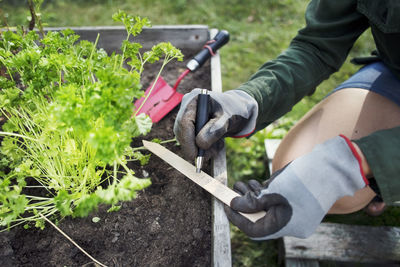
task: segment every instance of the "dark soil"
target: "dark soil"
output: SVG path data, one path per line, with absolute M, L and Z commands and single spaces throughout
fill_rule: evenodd
M 99 261 L 108 266 L 211 266 L 211 208 L 210 197 L 206 192 L 165 163 L 153 155 L 148 165 L 142 167 L 138 165 L 131 164 L 138 177 L 151 177 L 152 185 L 139 194 L 137 198 L 131 202 L 123 203 L 120 211 L 107 213 L 108 206 L 102 206 L 87 218 L 66 218 L 59 223 L 59 227 L 90 254 Z M 46 225 L 44 230 L 33 228 L 26 230 L 21 227 L 17 227 L 0 234 L 0 266 L 95 266 L 93 262 L 50 225 Z M 178 91 L 186 92 L 196 87 L 210 88 L 210 68 L 208 63 L 195 73 L 190 73 L 182 82 Z M 177 112 L 177 108 L 158 123 L 154 125 L 152 131 L 145 139 L 150 140 L 154 138 L 165 140 L 173 138 L 173 125 Z M 166 68 L 162 75 L 168 83 L 172 86 L 179 75 L 185 68 L 186 63 L 196 51 L 183 51 L 185 55 L 185 62 L 171 62 Z M 144 72 L 151 74 L 141 80 L 145 89 L 157 72 L 151 68 Z M 180 155 L 180 149 L 173 143 L 166 146 Z M 96 223 L 92 222 L 92 217 L 99 217 L 100 221 Z M 135 146 L 141 146 L 141 140 L 134 140 Z

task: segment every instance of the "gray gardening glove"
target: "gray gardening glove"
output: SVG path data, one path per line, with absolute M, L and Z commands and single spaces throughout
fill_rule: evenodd
M 317 146 L 309 153 L 291 162 L 284 168 L 277 172 L 263 186 L 253 180 L 246 184 L 238 181 L 233 188 L 244 196 L 234 198 L 231 202 L 231 209 L 227 206 L 225 210 L 230 221 L 249 236 L 256 240 L 274 239 L 284 236 L 290 236 L 305 238 L 313 233 L 333 204 L 343 196 L 352 196 L 356 191 L 365 187 L 368 182 L 361 170 L 361 160 L 350 140 L 343 136 L 338 136 Z M 254 224 L 236 212 L 253 213 L 265 210 L 267 214 Z
M 198 146 L 206 151 L 205 157 L 208 158 L 212 156 L 223 147 L 223 143 L 222 138 L 229 136 L 236 137 L 241 137 L 250 135 L 255 129 L 258 112 L 258 105 L 254 98 L 242 91 L 237 90 L 233 90 L 221 93 L 209 91 L 211 102 L 209 109 L 210 111 L 210 120 L 206 123 L 197 136 L 195 136 L 195 123 L 198 95 L 202 89 L 194 89 L 189 93 L 184 95 L 174 126 L 174 132 L 177 139 L 182 146 L 185 157 L 191 159 L 196 158 Z

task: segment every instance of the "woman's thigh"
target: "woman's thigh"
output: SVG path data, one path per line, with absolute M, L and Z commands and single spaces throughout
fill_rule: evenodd
M 276 152 L 272 164 L 274 172 L 281 168 L 291 161 L 311 151 L 315 145 L 323 142 L 340 134 L 342 134 L 352 139 L 357 139 L 367 135 L 378 130 L 392 128 L 400 125 L 400 107 L 387 98 L 368 90 L 356 88 L 348 88 L 337 91 L 330 95 L 318 104 L 312 109 L 293 127 L 282 141 Z M 374 191 L 368 187 L 359 191 L 352 197 L 345 197 L 336 203 L 330 213 L 348 213 L 364 208 L 375 195 Z

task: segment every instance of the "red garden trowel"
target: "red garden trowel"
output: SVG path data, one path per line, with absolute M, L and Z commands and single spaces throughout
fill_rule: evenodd
M 186 65 L 187 69 L 179 76 L 173 88 L 168 85 L 164 79 L 160 76 L 157 81 L 156 81 L 152 90 L 153 84 L 148 87 L 144 96 L 136 101 L 135 104 L 136 114 L 145 113 L 151 118 L 153 123 L 158 122 L 181 102 L 183 95 L 176 90 L 182 79 L 190 72 L 194 72 L 206 62 L 215 52 L 229 41 L 229 33 L 224 30 L 220 30 L 213 40 L 208 41 L 201 51 L 192 59 Z M 149 93 L 151 94 L 143 105 L 142 104 L 144 100 Z

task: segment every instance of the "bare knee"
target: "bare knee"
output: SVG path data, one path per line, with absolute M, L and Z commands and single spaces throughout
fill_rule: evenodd
M 369 187 L 366 187 L 362 189 L 355 192 L 354 196 L 347 196 L 343 197 L 336 201 L 329 211 L 327 212 L 330 214 L 346 214 L 358 211 L 367 206 L 370 201 L 375 197 L 376 193 Z
M 343 134 L 352 139 L 357 139 L 382 129 L 392 128 L 400 125 L 400 108 L 395 104 L 389 100 L 377 94 L 361 89 L 345 89 L 337 92 L 322 101 L 307 113 L 288 133 L 282 141 L 276 152 L 272 164 L 272 172 L 276 171 L 297 158 L 310 152 L 314 146 L 338 135 Z M 333 205 L 329 212 L 339 214 L 350 213 L 361 209 L 367 205 L 372 200 L 375 194 L 371 188 L 367 187 L 356 192 L 354 196 L 347 196 L 340 199 Z
M 352 139 L 357 139 L 370 134 L 378 130 L 392 128 L 400 125 L 400 107 L 384 97 L 372 92 L 363 89 L 351 88 L 339 91 L 326 98 L 314 107 L 291 129 L 282 141 L 276 152 L 272 165 L 274 172 L 293 160 L 311 151 L 315 145 L 323 142 L 340 134 L 342 134 Z

